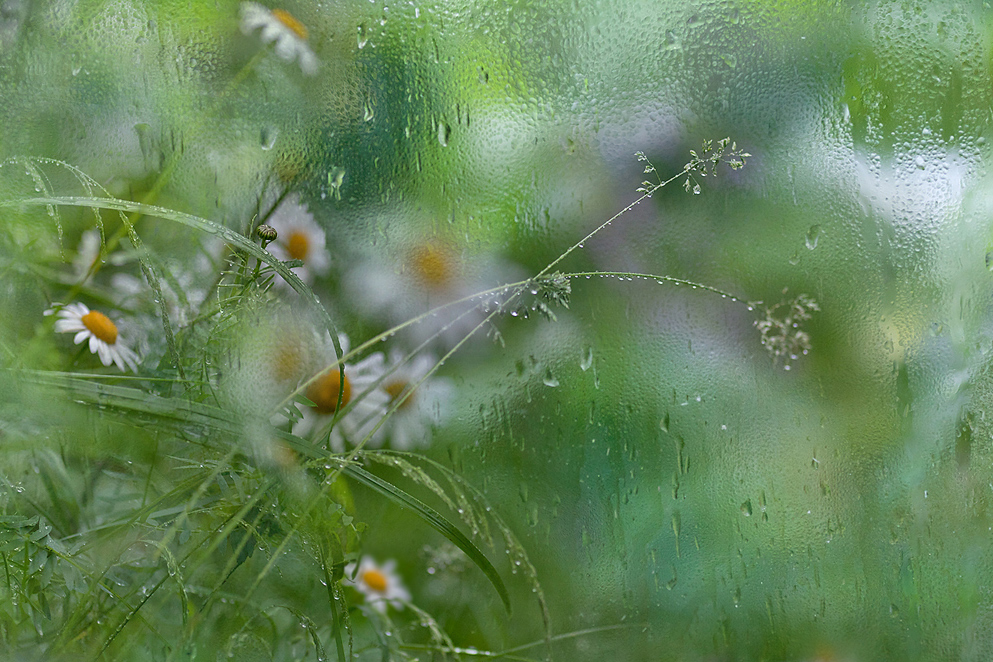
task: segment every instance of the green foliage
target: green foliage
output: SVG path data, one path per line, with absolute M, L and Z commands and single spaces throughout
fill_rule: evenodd
M 169 209 L 94 194 L 94 182 L 77 169 L 61 162 L 18 159 L 4 164 L 23 166 L 43 194 L 0 201 L 3 206 L 42 206 L 61 232 L 61 208 L 90 208 L 99 222 L 102 210 L 118 211 L 122 229 L 138 253 L 142 274 L 155 294 L 167 349 L 157 369 L 131 378 L 88 373 L 8 369 L 8 378 L 39 388 L 36 397 L 73 403 L 101 426 L 113 422 L 126 445 L 52 448 L 71 457 L 55 463 L 64 472 L 88 471 L 85 483 L 68 490 L 49 478 L 37 498 L 24 497 L 10 484 L 12 514 L 4 517 L 2 550 L 7 580 L 5 643 L 11 650 L 28 649 L 36 638 L 54 659 L 79 655 L 118 656 L 145 650 L 164 660 L 215 649 L 226 654 L 278 656 L 301 645 L 280 623 L 287 615 L 305 630 L 321 660 L 329 637 L 343 656 L 344 610 L 326 627 L 317 626 L 311 615 L 323 599 L 313 577 L 323 577 L 333 614 L 344 605 L 339 584 L 346 564 L 360 558 L 363 526 L 354 520 L 351 481 L 412 512 L 465 553 L 492 584 L 509 613 L 510 596 L 498 571 L 483 552 L 454 523 L 404 489 L 365 470 L 355 460 L 387 465 L 440 500 L 484 546 L 495 549 L 495 527 L 516 571 L 520 567 L 538 598 L 547 642 L 551 646 L 550 615 L 536 571 L 522 545 L 481 493 L 441 464 L 426 457 L 360 450 L 377 430 L 370 430 L 351 453 L 334 453 L 288 431 L 301 417 L 293 402 L 316 407 L 304 394 L 328 369 L 338 376 L 334 409 L 341 409 L 317 438 L 323 438 L 370 393 L 346 394 L 343 365 L 371 342 L 347 354 L 335 345 L 336 362 L 279 399 L 282 378 L 245 368 L 271 349 L 282 331 L 265 320 L 291 314 L 277 302 L 274 278 L 282 278 L 296 290 L 329 334 L 336 333 L 330 317 L 309 288 L 291 270 L 297 262 L 278 260 L 264 248 L 275 232 L 260 233 L 263 248 L 217 223 Z M 136 225 L 141 216 L 159 218 L 223 240 L 230 246 L 227 265 L 195 317 L 174 332 L 154 257 L 139 237 Z M 545 270 L 536 277 L 499 288 L 503 299 L 483 320 L 509 310 L 536 310 L 554 322 L 553 307 L 568 308 L 573 275 Z M 38 166 L 66 168 L 86 189 L 87 197 L 57 196 Z M 456 651 L 456 645 L 427 612 L 408 602 L 437 651 Z M 68 511 L 73 513 L 56 538 L 42 513 Z M 76 417 L 47 424 L 70 436 Z M 396 630 L 388 619 L 378 625 L 377 610 L 363 611 L 383 632 Z M 445 477 L 444 487 L 426 473 L 425 464 Z M 404 403 L 400 400 L 383 413 L 379 426 Z M 449 355 L 481 328 L 483 321 L 458 342 Z M 412 388 L 424 382 L 442 364 L 439 360 Z M 391 375 L 385 371 L 369 388 L 379 388 Z M 101 263 L 95 260 L 83 276 L 90 279 Z M 273 427 L 273 415 L 287 422 Z M 243 393 L 237 382 L 252 384 Z M 100 252 L 110 254 L 110 240 Z
M 565 11 L 555 2 L 476 6 L 291 3 L 282 9 L 225 0 L 208 6 L 84 0 L 68 4 L 6 3 L 0 15 L 0 414 L 0 658 L 18 660 L 602 659 L 623 649 L 634 659 L 984 659 L 990 655 L 990 438 L 989 228 L 985 187 L 989 115 L 988 18 L 968 8 L 630 2 Z

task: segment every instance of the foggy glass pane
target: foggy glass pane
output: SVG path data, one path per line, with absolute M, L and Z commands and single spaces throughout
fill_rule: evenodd
M 989 7 L 975 3 L 567 2 L 234 2 L 0 0 L 0 577 L 0 652 L 12 659 L 349 659 L 766 660 L 988 660 L 993 653 L 993 499 L 991 209 L 988 163 L 992 94 Z

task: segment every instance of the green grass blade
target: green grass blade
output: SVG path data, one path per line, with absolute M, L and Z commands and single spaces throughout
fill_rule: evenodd
M 49 197 L 24 198 L 11 200 L 0 200 L 0 207 L 14 207 L 22 205 L 54 207 L 65 206 L 89 208 L 100 210 L 115 210 L 121 212 L 136 213 L 177 223 L 219 237 L 230 245 L 267 264 L 290 285 L 290 287 L 311 304 L 320 314 L 323 322 L 327 327 L 333 342 L 337 342 L 337 330 L 326 310 L 309 287 L 301 281 L 299 277 L 270 253 L 244 236 L 222 225 L 194 215 L 158 206 L 113 198 L 69 196 L 53 196 Z
M 399 489 L 362 468 L 354 465 L 347 465 L 341 470 L 347 475 L 379 493 L 401 506 L 411 510 L 462 550 L 482 571 L 493 585 L 500 597 L 508 614 L 511 612 L 510 598 L 506 588 L 496 569 L 478 547 L 453 524 L 439 513 L 416 498 Z

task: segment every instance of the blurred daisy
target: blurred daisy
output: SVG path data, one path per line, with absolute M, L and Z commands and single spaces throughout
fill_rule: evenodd
M 55 331 L 61 333 L 75 333 L 74 342 L 77 346 L 88 339 L 90 352 L 98 355 L 103 365 L 108 366 L 113 362 L 123 372 L 128 366 L 133 372 L 137 371 L 138 356 L 130 349 L 119 342 L 117 326 L 103 313 L 90 309 L 82 303 L 72 303 L 60 308 L 55 308 L 45 311 L 45 315 L 57 314 L 58 319 L 55 324 Z
M 343 452 L 345 439 L 355 446 L 361 442 L 384 416 L 390 396 L 377 385 L 385 371 L 385 360 L 382 352 L 376 352 L 353 364 L 344 364 L 344 382 L 341 381 L 339 367 L 335 365 L 324 370 L 318 378 L 306 387 L 303 395 L 315 405 L 304 408 L 301 420 L 294 426 L 293 433 L 299 436 L 304 436 L 328 423 L 340 408 L 350 407 L 337 423 L 331 433 L 331 446 L 337 452 Z M 367 447 L 375 448 L 381 445 L 384 439 L 384 430 L 381 426 L 367 442 Z M 333 348 L 329 346 L 325 352 L 325 365 L 336 363 Z M 350 341 L 342 334 L 339 339 L 343 353 L 348 354 Z
M 416 345 L 437 334 L 443 346 L 451 347 L 479 324 L 493 305 L 497 304 L 504 295 L 499 292 L 471 299 L 457 304 L 453 303 L 505 283 L 521 279 L 520 270 L 490 254 L 470 256 L 444 240 L 432 238 L 380 251 L 380 256 L 359 264 L 346 277 L 345 282 L 357 304 L 365 308 L 365 312 L 394 325 L 402 323 L 447 304 L 452 304 L 408 329 Z
M 433 376 L 425 378 L 437 363 L 436 357 L 428 353 L 421 353 L 407 361 L 403 351 L 394 349 L 390 354 L 390 367 L 387 371 L 388 375 L 382 382 L 382 388 L 391 397 L 388 406 L 401 402 L 384 425 L 389 435 L 391 447 L 398 450 L 407 450 L 429 446 L 432 427 L 440 425 L 447 416 L 452 394 L 452 384 L 448 378 Z
M 238 318 L 225 331 L 221 345 L 226 347 L 223 358 L 218 357 L 216 364 L 219 372 L 217 392 L 226 406 L 244 419 L 269 417 L 270 424 L 277 427 L 285 426 L 290 419 L 297 422 L 300 410 L 289 411 L 292 405 L 287 404 L 279 408 L 294 392 L 302 382 L 315 374 L 319 365 L 325 365 L 326 356 L 320 336 L 307 313 L 288 305 L 267 302 L 259 307 L 246 306 Z
M 344 583 L 353 587 L 364 596 L 366 602 L 381 613 L 385 613 L 389 604 L 400 611 L 411 599 L 411 594 L 403 585 L 399 575 L 396 571 L 396 561 L 391 559 L 379 566 L 371 557 L 363 556 L 358 563 L 351 563 L 346 565 Z
M 72 262 L 73 271 L 77 279 L 85 282 L 91 278 L 93 270 L 98 267 L 94 266 L 101 260 L 101 250 L 103 246 L 102 232 L 98 227 L 84 231 L 81 235 L 76 254 Z M 105 256 L 108 264 L 115 266 L 120 266 L 125 264 L 133 257 L 121 249 L 109 255 Z
M 246 36 L 261 28 L 260 38 L 265 45 L 274 42 L 276 55 L 288 63 L 298 59 L 301 70 L 307 75 L 312 75 L 317 72 L 318 62 L 316 56 L 307 43 L 308 31 L 302 23 L 286 10 L 280 9 L 270 9 L 253 2 L 242 2 L 240 7 L 241 21 L 241 30 Z
M 324 232 L 304 205 L 299 202 L 299 196 L 294 195 L 285 199 L 267 220 L 267 224 L 277 231 L 277 239 L 268 246 L 268 250 L 280 260 L 300 260 L 304 263 L 297 273 L 302 281 L 308 284 L 312 283 L 315 277 L 325 275 L 329 269 L 329 259 L 326 247 L 326 237 Z
M 77 278 L 82 281 L 88 280 L 92 274 L 95 263 L 99 260 L 102 241 L 101 235 L 99 229 L 94 228 L 83 232 L 81 236 L 76 255 L 72 263 L 74 272 Z

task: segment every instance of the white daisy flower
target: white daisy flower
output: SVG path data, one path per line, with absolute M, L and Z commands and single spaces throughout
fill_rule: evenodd
M 276 55 L 288 63 L 298 59 L 301 70 L 307 75 L 315 74 L 318 67 L 318 59 L 307 43 L 308 32 L 305 26 L 287 11 L 282 9 L 269 9 L 262 5 L 252 2 L 242 2 L 240 7 L 241 21 L 241 30 L 246 36 L 261 28 L 260 38 L 265 45 L 274 42 Z
M 390 354 L 390 367 L 387 371 L 388 375 L 382 382 L 382 387 L 390 396 L 390 407 L 396 402 L 402 401 L 384 425 L 389 435 L 391 447 L 398 450 L 406 450 L 429 446 L 432 427 L 439 425 L 447 418 L 454 389 L 449 379 L 433 375 L 424 379 L 437 363 L 436 357 L 428 353 L 422 353 L 405 362 L 405 356 L 402 351 L 394 349 Z
M 365 312 L 390 324 L 397 325 L 447 304 L 451 304 L 425 320 L 408 327 L 414 343 L 419 344 L 437 333 L 442 345 L 451 347 L 477 326 L 485 317 L 489 308 L 503 298 L 503 294 L 498 292 L 459 303 L 453 303 L 503 284 L 524 279 L 519 269 L 489 254 L 469 255 L 452 244 L 440 239 L 426 239 L 415 242 L 402 242 L 394 249 L 380 251 L 377 257 L 358 264 L 345 278 L 345 284 L 357 304 L 365 308 Z
M 338 410 L 350 407 L 338 421 L 331 433 L 331 446 L 337 452 L 343 452 L 345 440 L 354 445 L 358 445 L 384 416 L 390 396 L 377 385 L 385 370 L 385 358 L 381 352 L 376 352 L 353 364 L 344 364 L 344 385 L 341 384 L 339 366 L 333 365 L 325 369 L 318 378 L 306 387 L 303 393 L 315 406 L 303 408 L 303 418 L 294 425 L 293 433 L 301 437 L 329 422 Z M 373 448 L 383 445 L 384 431 L 381 426 L 366 443 L 366 447 Z M 325 365 L 334 364 L 336 360 L 333 350 L 329 345 L 325 352 Z M 349 340 L 342 334 L 339 339 L 342 350 L 346 355 L 349 350 Z
M 266 223 L 277 231 L 277 239 L 266 247 L 279 260 L 300 260 L 304 263 L 297 273 L 303 282 L 311 284 L 315 277 L 327 274 L 330 262 L 326 246 L 326 237 L 324 232 L 304 205 L 299 202 L 299 196 L 293 195 L 284 200 L 268 219 Z
M 346 565 L 344 583 L 353 587 L 364 596 L 366 602 L 381 613 L 385 613 L 389 604 L 398 610 L 402 610 L 405 604 L 410 602 L 412 596 L 402 583 L 399 575 L 396 571 L 396 561 L 391 559 L 380 565 L 370 557 L 364 555 L 358 563 L 351 563 Z
M 91 353 L 97 354 L 104 366 L 109 366 L 113 361 L 122 372 L 127 368 L 136 373 L 138 357 L 132 350 L 119 342 L 117 326 L 103 313 L 90 309 L 82 303 L 72 303 L 60 308 L 55 308 L 45 311 L 45 315 L 57 314 L 58 319 L 53 330 L 60 333 L 75 333 L 74 341 L 77 345 L 88 339 Z

